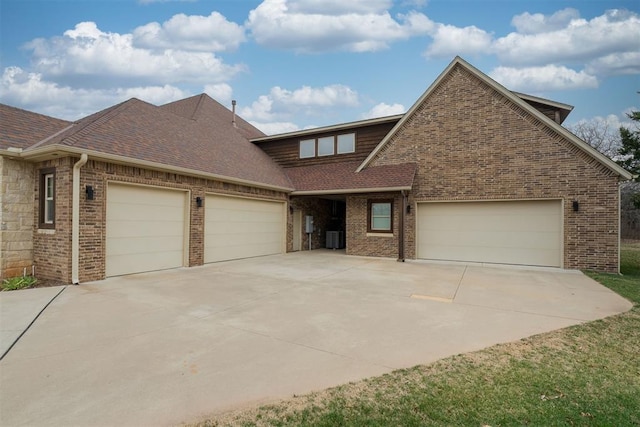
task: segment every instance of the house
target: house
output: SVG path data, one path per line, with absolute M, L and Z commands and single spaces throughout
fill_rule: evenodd
M 268 136 L 204 94 L 157 107 L 134 98 L 72 123 L 5 106 L 0 107 L 0 131 L 2 228 L 0 238 L 2 277 L 35 271 L 36 276 L 75 283 L 119 275 L 323 247 L 344 248 L 347 255 L 531 265 L 618 272 L 620 217 L 618 184 L 632 176 L 561 126 L 572 106 L 509 91 L 460 58 L 456 58 L 405 114 Z

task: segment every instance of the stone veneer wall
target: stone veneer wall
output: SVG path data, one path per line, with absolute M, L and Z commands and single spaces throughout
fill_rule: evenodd
M 409 162 L 416 162 L 418 166 L 410 201 L 414 209 L 407 221 L 406 235 L 408 239 L 415 237 L 415 203 L 421 201 L 474 200 L 562 199 L 564 208 L 564 268 L 618 272 L 618 247 L 619 225 L 618 176 L 538 119 L 477 78 L 459 65 L 447 75 L 376 157 L 371 166 Z M 416 242 L 407 240 L 406 257 L 416 258 Z M 573 200 L 580 202 L 578 213 L 571 209 Z
M 32 186 L 34 173 L 33 164 L 0 156 L 0 279 L 21 276 L 26 272 L 29 276 L 32 272 L 33 258 L 33 212 L 34 208 Z
M 204 259 L 204 208 L 197 208 L 195 200 L 198 196 L 204 198 L 206 192 L 222 194 L 250 196 L 275 200 L 286 200 L 286 193 L 165 172 L 155 171 L 129 166 L 117 165 L 90 159 L 81 169 L 80 180 L 81 195 L 80 202 L 80 244 L 79 277 L 80 282 L 99 280 L 105 278 L 106 195 L 107 183 L 111 181 L 125 183 L 148 185 L 186 190 L 190 191 L 190 215 L 189 266 L 203 265 Z M 39 164 L 36 170 L 42 168 L 56 166 L 56 227 L 54 231 L 36 229 L 34 236 L 37 273 L 40 277 L 71 282 L 71 185 L 73 164 L 78 160 L 71 157 Z M 84 190 L 88 184 L 94 188 L 94 200 L 86 200 Z

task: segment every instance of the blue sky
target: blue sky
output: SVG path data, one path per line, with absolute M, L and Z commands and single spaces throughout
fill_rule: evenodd
M 640 107 L 640 2 L 620 0 L 548 0 L 532 1 L 506 0 L 202 0 L 182 1 L 160 0 L 0 0 L 0 102 L 65 119 L 74 120 L 135 96 L 158 105 L 204 92 L 228 106 L 237 98 L 239 113 L 268 134 L 401 113 L 408 109 L 457 54 L 510 89 L 531 94 L 576 106 L 566 123 L 570 125 L 582 120 L 605 120 L 614 126 L 625 123 L 625 112 Z

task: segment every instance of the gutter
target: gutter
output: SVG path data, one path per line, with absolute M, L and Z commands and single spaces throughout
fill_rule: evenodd
M 79 161 L 74 164 L 73 169 L 72 192 L 72 284 L 76 285 L 79 284 L 79 239 L 80 193 L 80 169 L 88 162 L 88 156 L 86 153 L 82 153 Z

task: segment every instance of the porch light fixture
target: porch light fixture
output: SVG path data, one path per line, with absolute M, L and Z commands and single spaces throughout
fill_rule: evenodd
M 203 206 L 203 199 L 200 197 L 196 197 L 196 205 L 199 209 L 200 208 Z
M 573 211 L 578 212 L 579 210 L 579 202 L 574 200 L 572 203 L 572 205 Z
M 94 200 L 94 190 L 92 186 L 91 185 L 87 185 L 85 189 L 86 196 L 86 200 Z
M 406 208 L 406 213 L 409 214 L 411 213 L 411 205 L 407 205 Z

